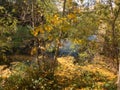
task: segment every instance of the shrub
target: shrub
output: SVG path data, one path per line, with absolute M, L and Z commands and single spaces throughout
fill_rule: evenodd
M 9 64 L 10 61 L 8 60 L 7 55 L 12 53 L 11 49 L 9 48 L 11 47 L 3 46 L 1 47 L 0 48 L 0 61 L 1 59 L 0 64 Z
M 2 86 L 2 89 L 7 90 L 60 90 L 61 88 L 61 87 L 58 83 L 57 77 L 53 75 L 55 74 L 54 73 L 50 71 L 45 71 L 41 68 L 34 64 L 29 67 L 30 66 L 24 67 L 25 66 L 21 64 L 20 66 L 19 64 L 16 70 L 19 72 L 13 74 L 8 78 L 5 80 L 4 86 Z M 21 69 L 22 66 L 25 69 Z M 20 71 L 21 70 L 23 71 Z

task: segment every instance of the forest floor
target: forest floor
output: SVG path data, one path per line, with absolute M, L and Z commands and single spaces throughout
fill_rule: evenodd
M 107 86 L 111 85 L 110 83 L 115 81 L 116 83 L 116 79 L 117 77 L 111 70 L 108 63 L 104 62 L 101 57 L 95 57 L 93 62 L 89 63 L 86 62 L 86 63 L 80 65 L 76 63 L 75 65 L 74 60 L 75 60 L 74 58 L 70 56 L 65 56 L 67 57 L 62 57 L 58 58 L 58 62 L 60 64 L 58 64 L 59 66 L 55 72 L 55 75 L 58 76 L 62 77 L 61 79 L 60 77 L 60 82 L 63 83 L 68 83 L 72 81 L 74 83 L 74 81 L 78 80 L 79 83 L 82 83 L 88 85 L 85 83 L 90 83 L 88 84 L 94 83 L 95 87 L 98 85 L 98 86 L 109 85 Z M 7 78 L 11 75 L 14 70 L 14 69 L 12 68 L 18 64 L 22 63 L 24 62 L 14 61 L 12 62 L 10 67 L 7 67 L 7 65 L 0 65 L 0 77 L 3 78 Z M 18 61 L 18 59 L 23 60 L 22 58 L 26 58 L 26 60 L 32 60 L 33 58 L 34 57 L 24 56 L 15 56 L 14 59 L 15 57 Z M 80 90 L 88 90 L 90 89 L 86 89 L 89 87 L 84 87 L 84 84 L 82 88 L 80 87 L 83 85 L 77 83 L 77 87 L 77 88 L 81 88 L 82 89 L 77 89 Z M 76 83 L 74 84 L 72 84 L 65 88 L 65 90 L 72 90 L 71 88 L 76 85 Z M 100 89 L 103 90 L 110 90 L 108 89 Z M 99 89 L 95 89 L 93 90 L 97 90 Z
M 104 62 L 101 57 L 95 57 L 93 62 L 91 63 L 87 63 L 87 62 L 82 65 L 77 64 L 73 64 L 74 60 L 73 61 L 73 57 L 60 57 L 62 58 L 58 58 L 58 62 L 60 63 L 61 67 L 59 70 L 57 70 L 56 74 L 61 75 L 59 76 L 70 78 L 68 79 L 74 80 L 75 78 L 79 80 L 77 81 L 83 83 L 87 85 L 86 83 L 94 83 L 95 85 L 94 90 L 114 90 L 112 89 L 105 89 L 103 88 L 97 89 L 102 86 L 106 84 L 106 85 L 108 84 L 109 87 L 109 82 L 113 82 L 111 81 L 115 82 L 113 81 L 116 80 L 116 76 L 117 77 L 111 69 L 108 63 Z M 85 87 L 78 90 L 93 90 L 91 89 L 87 89 L 87 87 Z M 71 90 L 69 89 L 73 86 L 69 87 L 67 87 L 66 90 Z M 104 80 L 101 79 L 105 78 L 104 79 Z M 99 75 L 96 74 L 98 73 Z M 95 87 L 98 86 L 99 86 L 99 87 Z M 106 83 L 107 81 L 107 84 Z

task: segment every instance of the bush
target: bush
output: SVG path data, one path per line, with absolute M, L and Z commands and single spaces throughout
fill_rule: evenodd
M 2 89 L 7 90 L 60 90 L 61 88 L 61 87 L 58 83 L 57 77 L 53 75 L 55 74 L 54 73 L 50 71 L 45 71 L 41 69 L 43 68 L 41 68 L 36 65 L 34 65 L 34 64 L 29 67 L 24 67 L 24 65 L 20 64 L 23 66 L 18 65 L 19 70 L 17 69 L 16 68 L 17 72 L 17 73 L 12 74 L 10 77 L 5 80 L 4 86 L 2 86 Z M 25 69 L 21 69 L 22 66 Z M 23 71 L 18 71 L 21 70 Z
M 117 88 L 115 84 L 115 81 L 117 80 L 110 80 L 106 77 L 108 76 L 105 76 L 99 73 L 100 72 L 97 72 L 93 73 L 95 72 L 85 71 L 81 71 L 81 75 L 77 77 L 77 76 L 74 78 L 72 83 L 74 86 L 74 88 L 78 88 L 81 89 L 85 88 L 85 90 L 94 90 L 92 89 L 99 90 L 104 90 L 102 89 L 109 90 L 117 90 Z
M 104 84 L 104 88 L 107 90 L 117 90 L 117 87 L 116 80 L 111 81 L 107 82 Z
M 0 61 L 1 59 L 0 64 L 9 64 L 10 61 L 8 60 L 7 55 L 12 53 L 11 49 L 9 48 L 11 47 L 3 46 L 1 47 L 0 48 Z

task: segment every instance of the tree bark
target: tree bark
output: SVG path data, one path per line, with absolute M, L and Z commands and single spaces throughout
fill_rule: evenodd
M 64 0 L 63 7 L 63 18 L 65 14 L 66 3 L 66 0 Z
M 56 67 L 57 63 L 57 59 L 59 52 L 60 45 L 61 43 L 62 31 L 60 29 L 59 32 L 58 40 L 56 40 L 55 55 L 54 56 L 54 67 Z M 66 16 L 65 15 L 66 2 L 66 0 L 64 0 L 63 5 L 63 10 L 62 17 Z M 64 22 L 63 21 L 63 23 L 64 23 Z M 54 71 L 54 70 L 53 69 L 53 71 Z
M 119 62 L 119 67 L 118 78 L 117 90 L 120 90 L 120 60 Z
M 111 20 L 112 24 L 111 24 L 112 38 L 112 48 L 111 46 L 112 50 L 112 55 L 111 55 L 114 63 L 115 62 L 118 64 L 114 66 L 117 66 L 116 70 L 117 69 L 118 71 L 119 67 L 119 61 L 118 57 L 119 59 L 118 55 L 119 57 L 118 45 L 117 36 L 116 38 L 117 34 L 115 29 L 116 25 L 115 27 L 116 23 L 116 22 L 119 16 L 120 11 L 120 7 L 119 5 L 117 12 L 116 10 L 116 14 L 113 8 L 112 1 L 112 0 L 109 1 L 111 12 L 111 17 L 112 19 Z
M 118 43 L 116 35 L 117 35 L 116 31 L 115 30 L 115 25 L 120 13 L 120 6 L 119 4 L 118 9 L 116 13 L 113 11 L 112 2 L 112 0 L 110 0 L 111 14 L 111 18 L 113 18 L 112 25 L 112 52 L 113 56 L 112 54 L 113 61 L 115 58 L 116 60 L 117 65 L 115 66 L 117 66 L 118 74 L 117 89 L 118 90 L 120 90 L 120 63 L 119 56 Z
M 55 53 L 54 58 L 55 62 L 56 62 L 59 51 L 59 49 L 61 41 L 62 32 L 61 29 L 59 33 L 58 40 L 56 41 L 57 43 L 55 44 L 57 44 L 55 49 Z M 65 14 L 66 2 L 66 0 L 64 0 L 63 5 L 63 11 L 62 15 L 64 18 Z
M 32 25 L 33 30 L 35 26 L 34 21 L 34 1 L 32 1 L 31 4 L 31 13 Z

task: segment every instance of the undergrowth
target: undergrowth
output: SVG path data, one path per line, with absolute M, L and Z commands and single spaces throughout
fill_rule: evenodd
M 98 66 L 94 67 L 96 66 L 93 64 L 87 64 L 83 66 L 78 65 L 76 64 L 75 66 L 73 58 L 63 57 L 64 58 L 59 58 L 58 61 L 59 62 L 58 66 L 53 73 L 52 71 L 51 71 L 48 63 L 45 67 L 45 70 L 43 66 L 41 67 L 34 63 L 31 65 L 27 65 L 24 63 L 18 63 L 20 64 L 13 67 L 14 71 L 13 72 L 8 78 L 4 79 L 1 78 L 0 81 L 0 90 L 116 90 L 116 83 L 115 85 L 116 80 L 116 76 L 114 75 L 110 72 L 105 69 Z

